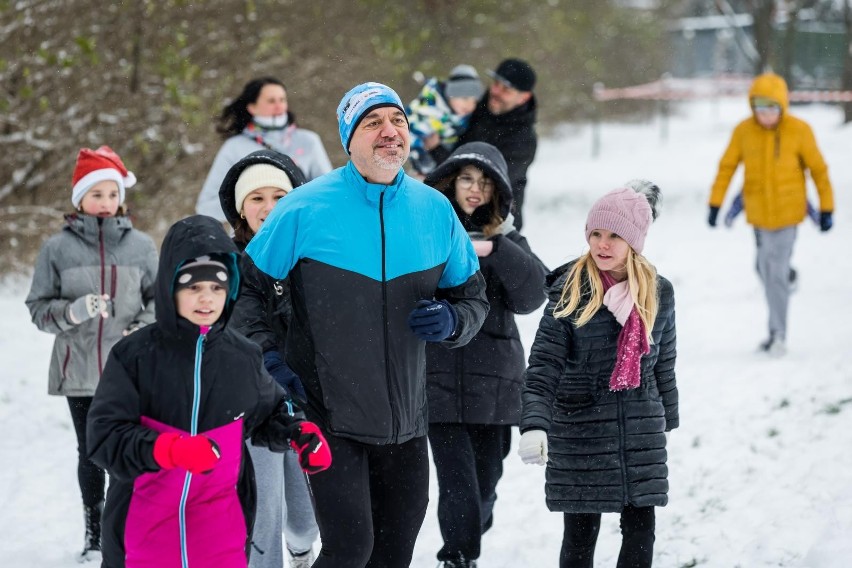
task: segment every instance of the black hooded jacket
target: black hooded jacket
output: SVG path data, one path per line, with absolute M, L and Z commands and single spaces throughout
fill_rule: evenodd
M 494 146 L 500 151 L 508 166 L 508 176 L 511 184 L 513 196 L 513 212 L 515 216 L 514 226 L 520 231 L 523 224 L 522 211 L 527 181 L 527 171 L 534 159 L 537 148 L 537 137 L 535 127 L 537 103 L 534 95 L 528 102 L 506 113 L 497 115 L 490 112 L 487 105 L 489 95 L 487 91 L 477 105 L 470 119 L 468 128 L 460 135 L 457 148 L 464 144 L 477 141 L 486 142 Z M 437 163 L 443 162 L 448 156 L 448 151 L 440 146 L 430 152 Z
M 288 279 L 275 280 L 258 269 L 249 256 L 243 253 L 240 260 L 242 280 L 240 295 L 234 307 L 231 322 L 232 328 L 241 333 L 259 345 L 263 353 L 277 349 L 283 361 L 285 341 L 292 311 Z M 253 152 L 233 165 L 225 177 L 219 191 L 219 197 L 222 209 L 228 221 L 233 227 L 240 219 L 240 213 L 236 210 L 235 197 L 235 186 L 242 172 L 250 166 L 258 164 L 269 164 L 285 172 L 289 178 L 294 189 L 306 183 L 306 179 L 302 171 L 288 156 L 272 150 L 261 150 Z M 235 244 L 242 251 L 248 243 L 235 240 Z
M 263 369 L 260 350 L 256 345 L 227 326 L 239 285 L 236 248 L 215 219 L 195 215 L 177 222 L 169 231 L 162 245 L 155 295 L 157 322 L 145 327 L 120 341 L 111 351 L 88 415 L 87 436 L 90 459 L 110 474 L 109 492 L 104 512 L 102 541 L 105 566 L 124 566 L 124 546 L 125 524 L 140 475 L 162 471 L 152 454 L 159 431 L 141 424 L 150 420 L 187 432 L 205 433 L 241 420 L 244 438 L 251 436 L 254 443 L 279 451 L 287 450 L 289 426 L 302 415 L 286 416 L 284 392 Z M 199 327 L 177 315 L 173 290 L 174 275 L 183 262 L 203 255 L 218 255 L 229 263 L 230 288 L 223 316 L 202 336 Z M 243 444 L 236 489 L 250 536 L 254 515 L 254 478 L 250 460 Z M 194 392 L 198 392 L 198 410 L 193 412 Z
M 494 182 L 500 217 L 505 220 L 498 234 L 492 236 L 493 250 L 490 255 L 480 258 L 480 270 L 486 282 L 486 293 L 490 309 L 481 329 L 466 346 L 451 350 L 441 345 L 427 344 L 427 388 L 430 423 L 455 423 L 516 425 L 520 422 L 522 381 L 525 366 L 524 353 L 514 315 L 532 313 L 545 302 L 545 266 L 531 251 L 526 239 L 512 226 L 509 215 L 512 198 L 505 161 L 496 147 L 483 142 L 472 142 L 458 147 L 447 160 L 427 176 L 424 182 L 441 191 L 452 202 L 461 222 L 474 238 L 482 238 L 479 218 L 489 219 L 490 203 L 481 206 L 469 216 L 456 205 L 453 180 L 465 165 L 474 165 Z M 486 215 L 478 215 L 481 209 Z

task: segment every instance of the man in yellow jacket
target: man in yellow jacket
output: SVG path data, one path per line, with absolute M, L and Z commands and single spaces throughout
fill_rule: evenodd
M 747 221 L 754 227 L 757 245 L 757 268 L 764 287 L 769 309 L 769 338 L 759 346 L 773 357 L 786 354 L 786 332 L 790 285 L 789 279 L 790 263 L 798 225 L 807 216 L 807 204 L 805 170 L 809 170 L 819 196 L 819 224 L 822 231 L 831 229 L 834 206 L 833 191 L 828 176 L 828 168 L 817 146 L 812 130 L 808 124 L 788 113 L 788 90 L 784 79 L 772 73 L 766 73 L 755 78 L 749 92 L 752 116 L 738 124 L 721 159 L 709 200 L 709 224 L 714 227 L 730 181 L 740 163 L 744 164 L 743 200 Z

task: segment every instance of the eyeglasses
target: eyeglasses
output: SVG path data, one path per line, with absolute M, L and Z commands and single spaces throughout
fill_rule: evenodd
M 781 110 L 780 106 L 776 104 L 755 104 L 753 108 L 756 113 L 765 114 L 780 114 Z
M 457 187 L 464 190 L 468 190 L 472 189 L 473 185 L 476 184 L 479 190 L 487 194 L 493 192 L 494 184 L 492 180 L 484 177 L 476 180 L 470 175 L 461 175 L 456 178 Z

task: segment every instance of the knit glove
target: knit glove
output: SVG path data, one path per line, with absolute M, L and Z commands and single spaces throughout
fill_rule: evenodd
M 708 219 L 708 223 L 711 227 L 715 227 L 717 223 L 717 219 L 719 212 L 720 208 L 715 206 L 710 206 L 709 210 Z
M 79 297 L 68 305 L 66 316 L 69 322 L 75 325 L 78 325 L 86 321 L 99 315 L 104 319 L 109 317 L 109 294 L 99 295 L 89 293 L 83 296 Z
M 833 224 L 833 216 L 832 212 L 828 211 L 820 211 L 819 222 L 820 230 L 823 232 L 827 232 L 832 228 Z
M 332 460 L 331 452 L 328 444 L 317 424 L 307 421 L 303 421 L 292 430 L 290 446 L 298 453 L 301 468 L 308 474 L 318 473 L 330 467 Z
M 220 451 L 218 445 L 211 439 L 203 435 L 185 436 L 175 433 L 162 433 L 157 437 L 154 447 L 154 459 L 162 469 L 172 469 L 176 467 L 184 469 L 193 474 L 210 473 L 220 458 Z
M 264 366 L 269 374 L 274 378 L 276 382 L 284 388 L 290 393 L 297 396 L 301 400 L 306 400 L 306 394 L 300 379 L 282 359 L 278 351 L 274 349 L 263 353 L 264 362 Z
M 520 440 L 518 453 L 524 463 L 528 464 L 545 465 L 548 460 L 548 451 L 547 434 L 544 430 L 536 429 L 532 429 L 523 433 Z
M 451 336 L 455 330 L 457 322 L 457 315 L 451 304 L 443 300 L 439 301 L 422 299 L 418 301 L 415 308 L 408 316 L 408 324 L 417 337 L 425 341 L 440 342 Z

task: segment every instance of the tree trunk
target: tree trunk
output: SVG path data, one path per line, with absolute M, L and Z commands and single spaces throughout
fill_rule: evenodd
M 852 91 L 852 0 L 846 0 L 844 3 L 844 19 L 847 45 L 842 83 L 843 90 L 848 91 Z M 844 123 L 848 123 L 852 122 L 852 102 L 846 102 L 844 105 Z
M 750 9 L 753 19 L 753 26 L 755 42 L 759 57 L 755 70 L 756 75 L 772 70 L 776 57 L 773 43 L 772 30 L 772 23 L 775 10 L 775 0 L 749 0 Z
M 798 4 L 789 10 L 787 24 L 784 35 L 783 51 L 782 58 L 782 67 L 780 73 L 786 81 L 790 91 L 794 90 L 794 86 L 793 68 L 795 61 L 795 44 L 799 11 L 799 6 Z

